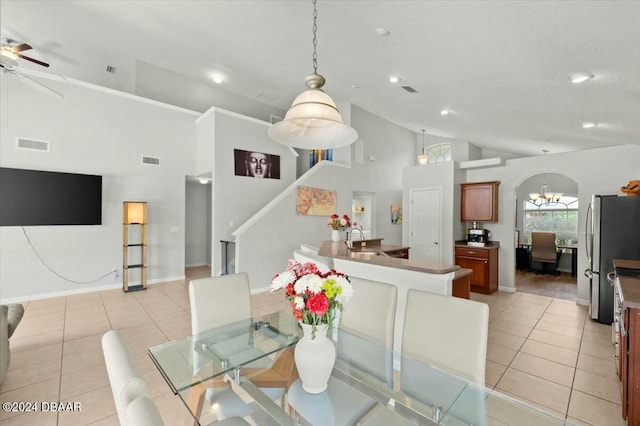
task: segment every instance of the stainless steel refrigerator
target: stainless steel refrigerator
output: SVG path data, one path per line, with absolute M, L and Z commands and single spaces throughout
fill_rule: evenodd
M 605 324 L 611 324 L 613 320 L 613 288 L 607 278 L 608 274 L 614 271 L 612 260 L 619 259 L 640 260 L 640 197 L 607 195 L 594 195 L 588 208 L 585 225 L 586 247 L 589 268 L 585 271 L 585 275 L 590 278 L 591 298 L 590 314 L 591 318 Z

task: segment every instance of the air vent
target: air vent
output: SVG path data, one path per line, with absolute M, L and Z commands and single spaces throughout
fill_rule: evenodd
M 50 152 L 50 141 L 43 141 L 30 139 L 20 138 L 16 138 L 16 147 L 20 149 L 30 150 L 44 152 Z
M 160 159 L 155 157 L 145 156 L 142 157 L 142 163 L 144 164 L 160 166 Z
M 403 89 L 410 93 L 415 93 L 418 91 L 416 90 L 410 86 L 401 86 Z
M 113 66 L 109 65 L 107 65 L 106 70 L 108 72 L 114 74 L 117 72 L 117 68 Z

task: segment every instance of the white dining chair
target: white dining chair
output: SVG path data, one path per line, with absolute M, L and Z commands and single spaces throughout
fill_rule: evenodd
M 393 335 L 397 297 L 397 286 L 354 277 L 350 279 L 354 295 L 345 306 L 341 323 L 337 326 L 348 333 L 338 333 L 336 349 L 337 357 L 387 383 L 389 387 L 393 387 Z M 327 391 L 316 395 L 305 393 L 299 380 L 290 387 L 288 393 L 288 403 L 304 421 L 314 425 L 353 425 L 376 405 L 376 401 L 340 380 L 330 377 Z
M 251 306 L 249 278 L 247 273 L 242 273 L 197 279 L 189 281 L 189 293 L 193 335 L 197 334 L 206 330 L 224 326 L 251 319 Z M 211 407 L 215 405 L 218 419 L 236 416 L 241 417 L 247 417 L 253 413 L 253 409 L 242 400 L 233 390 L 226 386 L 206 388 L 205 397 Z M 261 391 L 274 400 L 282 399 L 287 387 L 281 387 L 260 387 Z M 271 359 L 267 357 L 245 367 L 249 368 L 265 369 L 271 367 Z M 198 360 L 195 360 L 194 365 L 198 365 Z M 249 349 L 259 351 L 259 348 Z
M 463 378 L 484 386 L 487 347 L 489 308 L 487 304 L 465 299 L 442 295 L 414 289 L 408 290 L 401 350 L 402 354 L 423 362 L 439 367 Z
M 489 307 L 484 303 L 413 289 L 409 289 L 407 295 L 401 350 L 402 354 L 400 378 L 400 388 L 402 392 L 433 409 L 432 413 L 437 423 L 438 411 L 446 412 L 451 408 L 447 414 L 466 424 L 486 425 L 485 394 L 484 390 L 488 329 Z M 396 419 L 391 423 L 401 425 L 412 423 L 407 419 L 400 419 L 396 413 L 386 407 L 380 407 L 372 411 L 361 423 L 365 426 L 389 424 L 392 419 Z M 468 382 L 474 383 L 468 387 Z
M 426 404 L 432 405 L 435 409 L 449 407 L 447 415 L 466 424 L 486 425 L 485 393 L 484 388 L 488 332 L 489 308 L 487 304 L 479 302 L 412 289 L 408 291 L 401 351 L 403 356 L 401 364 L 401 390 L 408 395 Z M 432 368 L 424 365 L 438 367 Z

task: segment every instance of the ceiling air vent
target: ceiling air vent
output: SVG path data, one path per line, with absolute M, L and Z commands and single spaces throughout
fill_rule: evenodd
M 416 90 L 410 86 L 401 86 L 402 88 L 403 89 L 410 93 L 415 93 L 418 91 Z
M 155 157 L 145 156 L 142 157 L 142 163 L 144 164 L 160 166 L 160 159 Z
M 17 137 L 16 140 L 16 147 L 20 149 L 30 150 L 44 152 L 50 152 L 50 141 L 44 141 L 22 138 Z

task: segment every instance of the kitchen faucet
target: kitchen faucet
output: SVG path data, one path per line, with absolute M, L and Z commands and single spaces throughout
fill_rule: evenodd
M 347 232 L 347 236 L 346 243 L 348 248 L 351 249 L 353 248 L 353 232 L 357 230 L 360 234 L 361 236 L 360 240 L 363 241 L 365 240 L 364 234 L 361 228 L 362 227 L 355 227 L 351 229 L 352 230 Z

